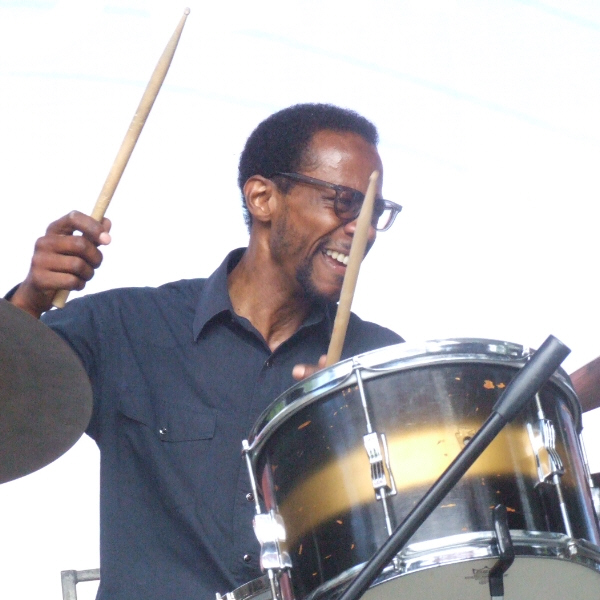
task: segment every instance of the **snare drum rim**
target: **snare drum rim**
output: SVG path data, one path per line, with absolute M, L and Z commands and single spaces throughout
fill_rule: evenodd
M 489 560 L 498 558 L 496 535 L 492 530 L 439 538 L 406 546 L 397 556 L 401 568 L 396 572 L 391 564 L 387 565 L 370 587 L 370 589 L 398 578 L 439 567 L 485 559 Z M 574 539 L 559 533 L 518 530 L 510 530 L 511 536 L 514 546 L 515 558 L 547 559 L 564 561 L 592 570 L 600 575 L 600 548 L 584 539 Z M 303 600 L 319 600 L 348 583 L 365 567 L 366 563 L 360 563 L 330 579 L 311 591 Z
M 504 341 L 479 338 L 457 338 L 455 339 L 431 340 L 417 344 L 402 343 L 381 348 L 344 360 L 297 383 L 272 402 L 258 418 L 248 437 L 248 450 L 254 467 L 261 450 L 273 433 L 295 413 L 324 396 L 345 387 L 356 384 L 355 366 L 361 368 L 361 378 L 365 381 L 387 371 L 401 371 L 441 363 L 480 363 L 512 366 L 516 368 L 522 368 L 535 351 L 526 346 Z M 565 394 L 577 433 L 582 431 L 582 408 L 568 376 L 560 367 L 549 380 Z
M 267 575 L 262 575 L 262 576 L 246 583 L 240 586 L 232 591 L 222 595 L 217 595 L 222 600 L 251 600 L 260 594 L 263 594 L 271 590 L 269 579 Z

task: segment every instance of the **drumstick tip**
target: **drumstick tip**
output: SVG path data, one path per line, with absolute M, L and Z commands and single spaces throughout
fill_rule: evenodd
M 187 16 L 190 14 L 190 8 L 188 7 L 187 6 L 184 10 L 184 15 Z

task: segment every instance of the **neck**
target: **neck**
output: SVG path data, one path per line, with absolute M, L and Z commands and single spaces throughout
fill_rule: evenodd
M 263 248 L 251 239 L 249 246 L 239 263 L 228 276 L 228 287 L 230 297 L 235 313 L 249 320 L 261 334 L 272 352 L 296 332 L 309 313 L 313 303 L 300 291 L 298 283 L 285 281 L 280 269 L 273 261 L 267 248 Z

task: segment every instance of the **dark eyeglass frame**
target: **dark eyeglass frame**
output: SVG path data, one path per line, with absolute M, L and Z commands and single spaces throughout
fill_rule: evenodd
M 360 212 L 365 196 L 362 192 L 349 187 L 335 184 L 298 173 L 292 172 L 278 172 L 272 174 L 268 178 L 282 177 L 295 182 L 333 190 L 335 192 L 333 209 L 336 215 L 340 220 L 346 223 L 350 222 L 356 219 Z M 391 201 L 380 199 L 375 199 L 375 203 L 373 211 L 373 225 L 377 231 L 386 231 L 391 227 L 397 216 L 402 211 L 402 206 Z M 341 207 L 341 195 L 343 192 L 352 194 L 352 209 Z M 385 224 L 382 228 L 377 227 L 377 222 L 379 218 L 386 210 L 390 211 L 390 216 Z

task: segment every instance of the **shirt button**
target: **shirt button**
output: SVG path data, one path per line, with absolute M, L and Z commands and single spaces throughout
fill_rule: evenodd
M 166 427 L 162 427 L 164 428 L 159 429 L 159 435 L 164 437 L 168 433 L 168 429 Z
M 265 363 L 265 365 L 267 368 L 271 368 L 273 365 L 273 358 L 269 358 Z
M 245 497 L 247 501 L 252 502 L 254 499 L 254 497 L 252 493 L 247 493 Z
M 252 559 L 252 558 L 249 554 L 245 554 L 243 557 L 244 562 L 246 563 L 250 563 Z

